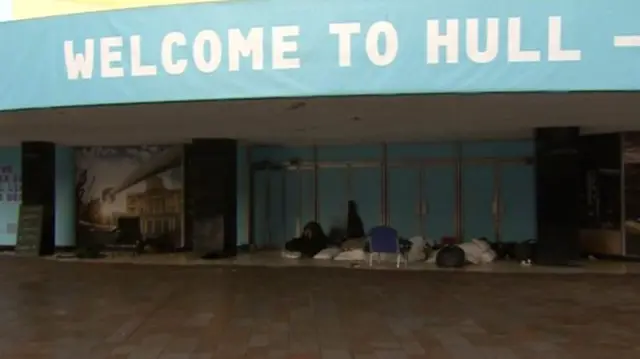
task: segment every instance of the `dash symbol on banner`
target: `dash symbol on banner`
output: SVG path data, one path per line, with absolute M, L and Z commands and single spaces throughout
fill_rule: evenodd
M 626 36 L 614 36 L 614 47 L 621 47 L 625 48 L 640 47 L 640 35 L 628 35 Z

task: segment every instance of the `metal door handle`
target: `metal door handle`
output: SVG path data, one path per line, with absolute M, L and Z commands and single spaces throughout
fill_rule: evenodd
M 423 200 L 421 206 L 421 211 L 423 215 L 427 215 L 429 211 L 429 206 L 427 201 L 425 200 Z

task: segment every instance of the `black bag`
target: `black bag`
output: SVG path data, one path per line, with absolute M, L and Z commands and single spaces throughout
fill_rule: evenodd
M 455 245 L 451 245 L 443 247 L 439 250 L 436 256 L 436 263 L 438 267 L 445 268 L 458 268 L 463 267 L 466 261 L 466 256 L 464 251 L 459 247 Z
M 514 252 L 516 260 L 521 261 L 519 262 L 526 261 L 530 261 L 534 259 L 535 249 L 535 240 L 527 240 L 527 241 L 520 243 L 515 244 Z
M 359 216 L 356 202 L 351 199 L 348 203 L 348 213 L 346 237 L 346 239 L 359 238 L 364 238 L 365 236 L 363 222 L 360 216 Z

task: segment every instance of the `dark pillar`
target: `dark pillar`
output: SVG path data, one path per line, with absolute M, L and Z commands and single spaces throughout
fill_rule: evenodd
M 55 165 L 56 159 L 56 148 L 55 144 L 47 142 L 23 142 L 22 147 L 22 205 L 31 206 L 42 206 L 43 210 L 42 235 L 40 245 L 40 255 L 50 255 L 54 253 L 55 249 L 55 195 L 56 173 Z
M 184 165 L 185 246 L 192 249 L 197 254 L 202 257 L 212 258 L 232 256 L 236 254 L 237 246 L 237 141 L 228 139 L 194 139 L 191 144 L 186 145 L 184 154 L 185 158 Z
M 537 226 L 538 242 L 536 260 L 538 264 L 566 264 L 579 257 L 579 195 L 580 173 L 579 128 L 575 127 L 562 127 L 557 128 L 540 128 L 535 130 L 536 158 Z

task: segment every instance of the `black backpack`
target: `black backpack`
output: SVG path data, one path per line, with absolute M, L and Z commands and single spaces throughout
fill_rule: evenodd
M 438 267 L 445 268 L 458 268 L 463 267 L 466 262 L 466 256 L 464 251 L 459 246 L 455 245 L 450 245 L 444 247 L 439 250 L 436 256 L 436 263 Z

